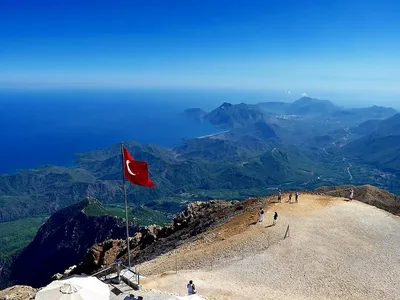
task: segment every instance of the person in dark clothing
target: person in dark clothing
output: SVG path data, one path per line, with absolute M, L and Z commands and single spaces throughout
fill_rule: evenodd
M 273 225 L 276 225 L 277 220 L 278 216 L 277 212 L 275 212 L 273 219 Z
M 296 192 L 295 196 L 296 204 L 298 202 L 298 198 L 299 194 L 300 193 Z
M 290 192 L 288 202 L 291 203 L 292 196 L 292 192 Z
M 188 295 L 196 294 L 196 290 L 195 285 L 194 285 L 192 280 L 191 279 L 187 285 L 188 293 Z

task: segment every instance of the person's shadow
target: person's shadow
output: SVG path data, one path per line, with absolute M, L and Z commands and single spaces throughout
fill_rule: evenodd
M 274 224 L 270 224 L 272 225 L 265 226 L 265 228 L 269 228 L 274 226 Z
M 255 221 L 250 223 L 249 222 L 248 226 L 255 225 L 260 221 Z

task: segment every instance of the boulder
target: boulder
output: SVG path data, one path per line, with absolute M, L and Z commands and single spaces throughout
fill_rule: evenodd
M 36 289 L 33 288 L 29 286 L 17 285 L 16 285 L 1 291 L 0 292 L 0 300 L 33 300 L 36 294 Z

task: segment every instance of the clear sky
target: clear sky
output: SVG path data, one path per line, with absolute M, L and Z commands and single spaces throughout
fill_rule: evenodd
M 338 0 L 334 1 L 304 0 L 251 1 L 183 0 L 73 1 L 40 1 L 1 0 L 0 5 L 0 87 L 69 85 L 76 86 L 120 86 L 221 88 L 281 90 L 299 95 L 304 92 L 325 95 L 331 93 L 400 96 L 400 1 Z

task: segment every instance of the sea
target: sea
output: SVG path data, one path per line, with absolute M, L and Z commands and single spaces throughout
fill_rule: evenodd
M 265 94 L 233 91 L 215 91 L 140 89 L 32 89 L 0 89 L 0 174 L 13 173 L 20 169 L 34 168 L 46 165 L 56 165 L 71 166 L 74 162 L 75 154 L 103 148 L 122 141 L 132 141 L 155 144 L 166 147 L 172 147 L 180 145 L 184 139 L 212 134 L 221 130 L 205 122 L 201 123 L 181 115 L 185 109 L 195 107 L 210 111 L 225 102 L 237 103 L 244 102 L 260 102 L 265 100 Z

